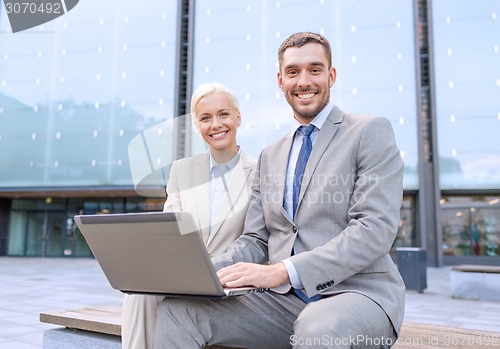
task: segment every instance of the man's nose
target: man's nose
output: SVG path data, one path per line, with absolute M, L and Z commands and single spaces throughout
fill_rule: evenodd
M 298 77 L 298 86 L 309 86 L 311 82 L 310 76 L 309 75 L 305 73 L 300 73 Z

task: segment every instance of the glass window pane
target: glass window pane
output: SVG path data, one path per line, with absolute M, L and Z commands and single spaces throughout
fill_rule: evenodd
M 26 249 L 25 256 L 42 256 L 42 253 L 44 245 L 44 228 L 45 218 L 43 212 L 31 212 L 27 214 L 26 231 Z
M 55 212 L 53 213 L 48 213 L 46 218 L 45 235 L 46 243 L 45 252 L 44 256 L 63 256 L 64 252 L 63 246 L 63 242 L 65 238 L 66 230 L 66 215 L 61 212 Z
M 128 154 L 128 145 L 135 135 L 151 126 L 173 117 L 177 16 L 177 3 L 157 0 L 148 1 L 147 6 L 142 2 L 85 0 L 80 2 L 71 12 L 41 26 L 13 34 L 6 33 L 10 27 L 5 13 L 1 10 L 0 30 L 4 33 L 0 41 L 0 187 L 103 186 L 115 186 L 132 185 Z M 174 138 L 171 132 L 164 137 Z
M 440 183 L 442 189 L 467 188 L 476 189 L 500 187 L 500 139 L 498 135 L 500 128 L 500 106 L 499 102 L 500 90 L 500 22 L 497 17 L 500 13 L 500 2 L 485 0 L 470 1 L 464 0 L 440 0 L 432 2 L 434 32 L 436 104 L 440 164 Z
M 393 244 L 393 248 L 402 247 L 411 247 L 420 246 L 419 237 L 417 237 L 415 229 L 416 217 L 415 200 L 415 196 L 404 196 L 402 205 L 400 213 L 400 221 L 396 238 Z
M 195 17 L 194 66 L 194 87 L 204 82 L 217 81 L 225 84 L 233 90 L 240 100 L 242 116 L 242 124 L 237 134 L 243 149 L 256 157 L 262 149 L 288 132 L 292 115 L 291 110 L 277 84 L 277 50 L 282 41 L 300 27 L 300 30 L 317 32 L 327 37 L 332 44 L 334 65 L 337 69 L 337 80 L 332 92 L 332 100 L 345 111 L 385 116 L 392 122 L 405 164 L 405 189 L 418 188 L 416 115 L 415 60 L 413 18 L 413 2 L 388 0 L 378 1 L 321 1 L 277 2 L 247 1 L 243 3 L 227 0 L 219 1 L 197 0 Z M 392 11 L 380 11 L 389 7 Z
M 474 255 L 481 256 L 496 256 L 500 255 L 500 198 L 492 196 L 446 196 L 441 199 L 442 219 L 443 251 L 445 255 L 464 256 Z
M 7 254 L 11 256 L 20 256 L 24 255 L 25 241 L 26 241 L 25 230 L 27 216 L 26 212 L 18 212 L 12 211 L 10 215 L 9 226 L 9 231 L 10 232 L 8 239 L 8 247 Z

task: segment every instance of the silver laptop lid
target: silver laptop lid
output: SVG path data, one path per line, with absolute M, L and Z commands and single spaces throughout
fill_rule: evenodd
M 75 220 L 91 250 L 104 272 L 112 287 L 125 293 L 141 293 L 201 296 L 224 296 L 224 291 L 217 277 L 202 239 L 191 216 L 184 212 L 169 213 L 159 212 L 140 213 L 87 215 L 76 215 Z

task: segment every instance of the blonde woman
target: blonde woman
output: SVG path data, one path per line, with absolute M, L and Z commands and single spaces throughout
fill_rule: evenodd
M 238 100 L 228 88 L 218 83 L 208 83 L 198 87 L 192 95 L 191 104 L 191 112 L 195 126 L 209 149 L 207 153 L 175 161 L 172 165 L 167 190 L 167 199 L 164 206 L 164 211 L 185 211 L 191 213 L 201 232 L 209 254 L 216 255 L 225 252 L 228 245 L 242 234 L 244 221 L 250 198 L 250 188 L 257 161 L 241 150 L 236 141 L 237 130 L 241 123 L 241 118 Z M 125 295 L 123 306 L 122 343 L 124 349 L 152 349 L 153 345 L 157 306 L 165 297 L 146 295 Z

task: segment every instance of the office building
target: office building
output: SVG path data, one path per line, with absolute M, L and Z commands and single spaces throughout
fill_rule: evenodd
M 404 194 L 399 233 L 394 246 L 419 246 L 426 249 L 429 265 L 462 263 L 493 264 L 500 262 L 500 20 L 500 0 L 305 0 L 289 1 L 171 0 L 142 2 L 85 0 L 60 18 L 23 32 L 12 33 L 4 6 L 0 12 L 0 255 L 21 256 L 90 256 L 90 252 L 71 219 L 77 213 L 161 211 L 169 165 L 175 159 L 204 151 L 187 115 L 190 92 L 199 84 L 216 80 L 229 86 L 240 99 L 243 122 L 239 130 L 240 146 L 256 157 L 264 147 L 288 132 L 292 113 L 276 83 L 278 45 L 289 35 L 298 31 L 314 31 L 326 36 L 332 44 L 337 77 L 331 99 L 345 111 L 386 116 L 392 123 L 405 165 Z

